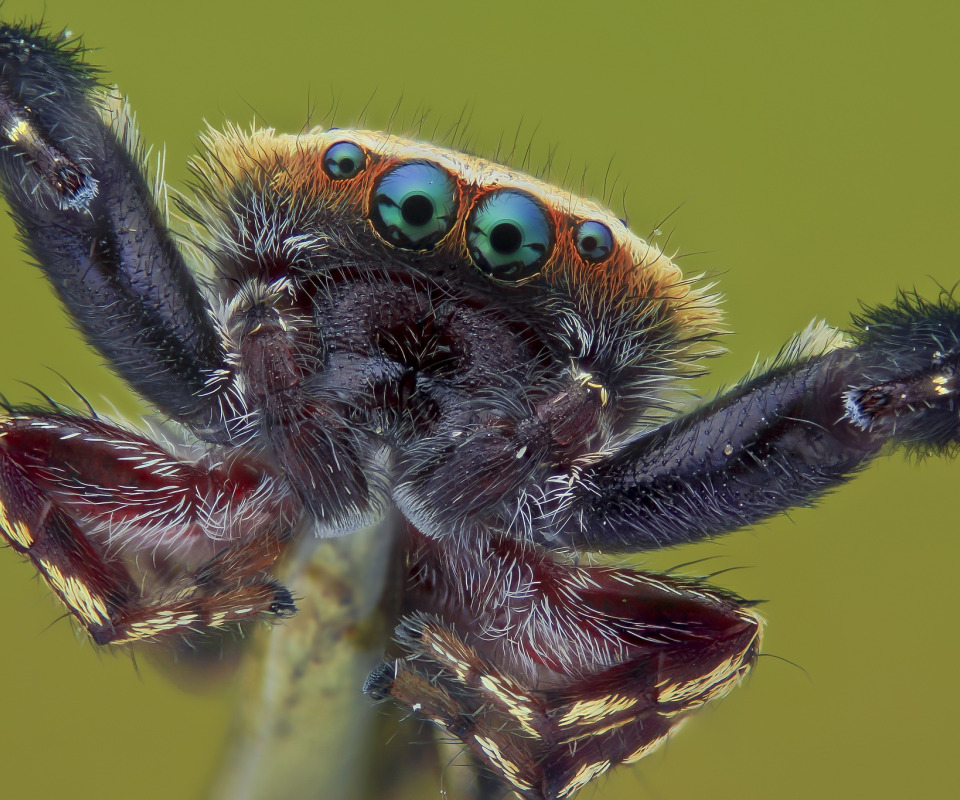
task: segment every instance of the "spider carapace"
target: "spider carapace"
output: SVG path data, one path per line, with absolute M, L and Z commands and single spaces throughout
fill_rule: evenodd
M 98 82 L 78 47 L 31 27 L 0 28 L 0 181 L 29 253 L 51 281 L 78 329 L 131 388 L 169 420 L 167 437 L 61 407 L 8 407 L 0 425 L 0 526 L 12 549 L 27 558 L 97 644 L 166 643 L 221 628 L 295 615 L 297 600 L 273 573 L 278 558 L 304 537 L 340 537 L 376 525 L 395 542 L 402 587 L 395 636 L 383 643 L 384 661 L 355 692 L 397 701 L 461 740 L 498 786 L 528 800 L 569 798 L 599 774 L 652 752 L 691 710 L 730 692 L 759 654 L 761 623 L 750 603 L 693 579 L 581 563 L 581 555 L 659 548 L 725 533 L 811 500 L 849 478 L 891 442 L 926 451 L 949 452 L 959 436 L 960 311 L 948 295 L 927 303 L 910 294 L 855 319 L 848 333 L 816 325 L 785 348 L 780 357 L 704 406 L 682 410 L 676 389 L 706 355 L 719 324 L 715 298 L 607 211 L 583 199 L 482 159 L 384 134 L 338 129 L 283 136 L 268 130 L 208 132 L 195 167 L 196 193 L 180 205 L 189 226 L 186 249 L 171 235 L 125 106 Z

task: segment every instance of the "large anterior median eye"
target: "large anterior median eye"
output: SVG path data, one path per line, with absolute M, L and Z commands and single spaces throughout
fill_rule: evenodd
M 575 232 L 575 240 L 578 253 L 586 260 L 592 262 L 600 262 L 609 256 L 613 248 L 614 242 L 613 236 L 609 228 L 605 225 L 595 221 L 588 220 L 580 223 Z
M 397 167 L 382 177 L 374 189 L 370 210 L 371 220 L 379 235 L 388 242 L 399 248 L 415 250 L 426 250 L 435 246 L 450 230 L 456 219 L 457 210 L 456 187 L 449 173 L 437 165 L 427 162 L 412 162 Z
M 520 191 L 504 189 L 489 194 L 482 199 L 471 214 L 467 236 L 467 242 L 471 256 L 479 268 L 495 278 L 506 280 L 521 280 L 538 272 L 549 255 L 553 240 L 551 223 L 543 206 L 531 196 Z
M 364 151 L 354 143 L 346 141 L 342 141 L 333 144 L 327 150 L 323 159 L 323 169 L 329 177 L 335 180 L 345 180 L 355 177 L 365 168 L 366 158 Z

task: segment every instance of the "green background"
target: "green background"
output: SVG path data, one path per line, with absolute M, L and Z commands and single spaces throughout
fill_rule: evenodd
M 703 392 L 733 380 L 817 316 L 841 326 L 858 304 L 890 301 L 899 286 L 930 294 L 957 281 L 957 220 L 960 216 L 957 80 L 960 75 L 960 12 L 956 3 L 564 3 L 216 2 L 117 3 L 88 0 L 7 1 L 0 12 L 6 20 L 26 15 L 81 34 L 133 103 L 146 141 L 166 147 L 168 181 L 182 188 L 201 122 L 250 121 L 255 113 L 282 131 L 300 130 L 311 98 L 320 116 L 336 104 L 335 125 L 353 126 L 365 105 L 368 127 L 403 129 L 424 107 L 443 131 L 467 110 L 469 138 L 479 153 L 493 153 L 498 140 L 532 142 L 530 164 L 541 166 L 555 145 L 554 178 L 571 188 L 600 196 L 608 170 L 612 201 L 642 236 L 681 203 L 683 207 L 662 227 L 680 253 L 687 272 L 707 271 L 720 279 L 731 336 Z M 721 556 L 706 569 L 749 565 L 716 581 L 748 597 L 768 598 L 766 652 L 795 663 L 764 657 L 745 686 L 690 721 L 662 752 L 585 790 L 584 798 L 890 798 L 936 796 L 955 792 L 960 695 L 957 691 L 957 463 L 908 463 L 896 454 L 812 510 L 801 510 L 717 542 L 648 559 L 661 567 L 699 557 Z M 7 550 L 0 553 L 0 793 L 3 797 L 197 798 L 215 763 L 229 719 L 229 697 L 183 693 L 141 660 L 139 674 L 128 658 L 99 652 L 75 633 L 28 566 Z M 136 405 L 73 333 L 39 276 L 18 253 L 9 221 L 1 220 L 0 389 L 15 401 L 37 397 L 21 380 L 68 401 L 56 368 L 101 407 L 136 413 Z

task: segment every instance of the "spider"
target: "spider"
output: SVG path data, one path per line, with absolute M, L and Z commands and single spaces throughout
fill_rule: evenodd
M 930 304 L 910 295 L 857 319 L 850 334 L 814 327 L 785 348 L 780 358 L 710 403 L 688 412 L 678 407 L 674 390 L 708 352 L 719 323 L 714 297 L 608 212 L 584 200 L 480 159 L 377 133 L 334 130 L 284 137 L 267 130 L 210 132 L 197 171 L 197 196 L 182 209 L 194 224 L 192 254 L 214 277 L 200 281 L 172 237 L 142 170 L 139 146 L 125 108 L 98 85 L 77 51 L 35 30 L 9 27 L 0 30 L 0 126 L 3 187 L 24 239 L 86 338 L 129 384 L 173 423 L 149 436 L 93 414 L 53 408 L 8 408 L 0 430 L 0 524 L 12 549 L 27 557 L 97 644 L 160 645 L 259 620 L 282 620 L 296 613 L 299 598 L 274 574 L 279 561 L 319 540 L 367 534 L 391 550 L 404 592 L 386 598 L 398 611 L 396 634 L 363 688 L 373 698 L 392 699 L 461 740 L 501 789 L 526 798 L 567 798 L 608 769 L 648 755 L 691 711 L 731 691 L 759 653 L 761 621 L 748 602 L 695 580 L 590 564 L 584 553 L 636 551 L 696 540 L 735 529 L 815 498 L 869 462 L 888 442 L 943 453 L 956 441 L 960 314 L 949 296 Z

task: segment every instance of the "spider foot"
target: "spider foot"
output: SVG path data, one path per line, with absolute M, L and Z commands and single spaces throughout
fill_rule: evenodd
M 894 305 L 870 310 L 855 320 L 858 358 L 862 374 L 843 394 L 844 409 L 849 420 L 869 435 L 897 441 L 915 449 L 941 451 L 951 449 L 960 439 L 960 304 L 945 291 L 937 301 L 926 301 L 914 293 L 903 293 Z

